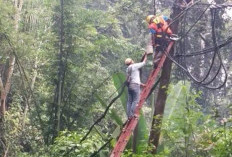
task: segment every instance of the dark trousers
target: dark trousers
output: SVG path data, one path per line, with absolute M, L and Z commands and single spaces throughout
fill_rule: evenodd
M 130 83 L 130 85 L 128 87 L 128 93 L 127 108 L 127 114 L 128 118 L 134 115 L 134 112 L 137 104 L 138 104 L 140 96 L 140 85 L 138 84 Z
M 158 37 L 155 41 L 154 52 L 153 62 L 156 67 L 164 53 L 165 50 L 168 45 L 168 41 L 165 40 L 161 38 L 159 39 Z

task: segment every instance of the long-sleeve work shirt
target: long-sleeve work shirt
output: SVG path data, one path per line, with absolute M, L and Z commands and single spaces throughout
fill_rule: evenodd
M 140 73 L 139 69 L 145 65 L 145 62 L 142 62 L 138 63 L 134 63 L 128 66 L 127 71 L 126 69 L 127 75 L 130 75 L 131 79 L 130 83 L 141 84 L 140 77 Z

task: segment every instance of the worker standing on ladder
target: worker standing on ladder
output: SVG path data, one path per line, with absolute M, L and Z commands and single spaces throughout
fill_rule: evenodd
M 152 45 L 154 49 L 154 53 L 153 60 L 154 68 L 156 68 L 158 64 L 160 59 L 162 56 L 164 51 L 168 45 L 169 41 L 169 39 L 174 40 L 178 40 L 179 38 L 175 35 L 173 34 L 171 29 L 169 28 L 168 24 L 170 21 L 170 19 L 166 16 L 161 15 L 163 16 L 148 15 L 146 19 L 146 20 L 149 25 L 148 27 L 152 36 Z
M 142 68 L 145 64 L 147 59 L 147 53 L 145 53 L 142 62 L 138 63 L 136 63 L 130 58 L 128 58 L 125 60 L 125 64 L 128 66 L 126 71 L 127 75 L 127 80 L 128 92 L 127 109 L 127 116 L 129 120 L 133 117 L 136 106 L 138 104 L 140 97 L 140 86 L 145 86 L 140 80 L 140 70 L 138 69 Z

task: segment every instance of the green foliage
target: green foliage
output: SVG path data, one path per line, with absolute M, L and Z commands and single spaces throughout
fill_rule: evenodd
M 9 151 L 8 155 L 10 156 L 14 156 L 29 155 L 37 153 L 38 150 L 43 149 L 43 147 L 39 147 L 44 144 L 43 137 L 41 131 L 37 127 L 30 124 L 30 122 L 28 118 L 21 115 L 22 112 L 22 108 L 20 107 L 20 103 L 14 103 L 12 108 L 11 106 L 11 108 L 10 112 L 7 112 L 5 116 L 5 132 L 7 132 L 7 133 L 5 137 L 6 142 L 6 146 L 8 146 Z
M 10 33 L 10 31 L 13 31 L 13 21 L 11 17 L 12 16 L 14 12 L 13 10 L 13 6 L 11 6 L 9 2 L 6 2 L 2 0 L 0 0 L 0 9 L 2 13 L 1 12 L 0 19 L 0 33 Z
M 12 17 L 14 13 L 13 8 L 10 4 L 9 2 L 6 2 L 2 0 L 0 0 L 0 8 L 1 12 L 0 19 L 0 49 L 1 47 L 0 54 L 0 63 L 5 62 L 7 62 L 9 58 L 10 51 L 10 47 L 5 37 L 13 36 L 15 32 L 14 29 L 14 19 L 13 21 Z
M 123 124 L 122 120 L 117 113 L 115 109 L 111 109 L 109 112 L 111 119 L 115 121 L 118 125 L 122 125 Z M 97 98 L 100 103 L 102 104 L 103 108 L 107 109 L 105 108 L 107 108 L 107 104 L 97 95 L 96 96 Z
M 178 111 L 178 107 L 179 109 L 180 103 L 179 104 L 178 100 L 183 100 L 184 102 L 185 98 L 183 94 L 185 92 L 190 90 L 190 83 L 188 82 L 187 81 L 184 85 L 181 81 L 176 84 L 174 85 L 169 85 L 168 92 L 168 97 L 167 97 L 165 109 L 164 114 L 164 122 L 167 118 L 170 119 L 171 119 L 174 114 L 174 111 Z
M 143 154 L 145 151 L 146 153 L 146 151 L 148 144 L 148 126 L 146 122 L 146 120 L 144 116 L 142 110 L 140 113 L 140 117 L 138 123 L 138 130 L 136 138 L 136 153 L 139 154 Z
M 172 101 L 168 100 L 169 104 L 166 104 L 173 106 L 167 110 L 169 110 L 171 114 L 166 114 L 170 119 L 165 118 L 162 128 L 162 133 L 161 144 L 158 155 L 162 154 L 168 150 L 169 154 L 167 156 L 177 157 L 184 156 L 221 156 L 226 156 L 231 153 L 231 142 L 230 144 L 231 139 L 230 126 L 228 126 L 228 131 L 225 126 L 225 128 L 218 126 L 217 125 L 210 115 L 204 115 L 200 106 L 196 103 L 196 98 L 200 97 L 200 94 L 190 91 L 189 84 L 186 86 L 179 82 L 175 86 L 171 86 L 170 94 L 168 98 L 174 100 Z M 171 93 L 173 92 L 180 93 L 175 96 Z
M 98 135 L 100 134 L 93 133 L 89 136 L 92 136 L 81 143 L 80 144 L 80 139 L 83 137 L 86 132 L 86 130 L 80 130 L 77 132 L 78 131 L 73 132 L 67 131 L 60 132 L 60 135 L 57 137 L 53 146 L 51 146 L 51 150 L 50 155 L 55 157 L 56 156 L 64 156 L 67 152 L 68 154 L 68 156 L 72 157 L 73 156 L 78 157 L 89 156 L 97 150 L 98 150 L 101 145 L 103 145 L 104 140 L 101 140 L 101 136 Z
M 205 154 L 209 154 L 210 156 L 217 157 L 231 156 L 232 155 L 232 151 L 231 147 L 232 145 L 231 141 L 232 141 L 231 123 L 231 119 L 227 120 L 225 117 L 221 122 L 221 126 L 220 126 L 216 128 L 205 128 L 204 132 L 201 133 L 197 141 L 198 147 L 201 153 Z
M 126 79 L 125 74 L 121 73 L 117 73 L 113 75 L 113 78 L 114 84 L 117 89 L 121 89 L 122 86 Z M 125 88 L 123 93 L 120 97 L 121 102 L 123 106 L 124 111 L 126 112 L 126 108 L 127 96 L 128 92 L 127 94 L 127 88 Z
M 7 99 L 7 110 L 4 121 L 6 146 L 9 157 L 17 156 L 21 157 L 38 156 L 42 157 L 61 156 L 73 147 L 77 146 L 70 156 L 88 156 L 95 151 L 103 144 L 108 132 L 113 132 L 116 126 L 114 122 L 121 125 L 125 117 L 125 108 L 127 97 L 126 88 L 120 100 L 114 104 L 113 108 L 103 121 L 83 144 L 78 143 L 86 132 L 84 128 L 88 128 L 99 115 L 103 112 L 108 101 L 108 97 L 124 82 L 125 76 L 121 73 L 113 74 L 113 80 L 104 80 L 116 71 L 121 71 L 125 69 L 123 62 L 126 57 L 131 57 L 136 60 L 141 57 L 141 47 L 145 47 L 147 41 L 149 37 L 144 18 L 153 11 L 152 1 L 136 0 L 124 0 L 120 1 L 110 0 L 64 0 L 64 55 L 62 59 L 65 68 L 65 76 L 63 82 L 63 87 L 61 109 L 61 130 L 65 130 L 55 139 L 55 143 L 50 146 L 46 144 L 51 144 L 56 111 L 53 103 L 56 96 L 56 90 L 58 66 L 58 60 L 60 29 L 60 1 L 44 0 L 23 0 L 23 5 L 19 20 L 19 30 L 15 29 L 15 11 L 13 2 L 9 0 L 0 0 L 0 68 L 1 78 L 6 81 L 4 77 L 7 72 L 9 58 L 14 50 L 17 55 L 17 63 L 14 67 L 11 89 Z M 162 130 L 161 144 L 157 157 L 176 156 L 203 156 L 222 157 L 231 155 L 231 143 L 232 139 L 231 130 L 231 109 L 229 105 L 231 96 L 230 79 L 226 85 L 227 93 L 223 96 L 223 90 L 208 94 L 209 104 L 222 104 L 223 108 L 218 112 L 229 120 L 220 125 L 216 122 L 222 119 L 213 120 L 212 115 L 205 115 L 195 99 L 201 95 L 190 91 L 189 82 L 184 85 L 180 82 L 170 88 L 169 96 L 166 105 L 164 122 Z M 123 156 L 152 156 L 149 152 L 150 147 L 147 147 L 148 129 L 143 113 L 141 113 L 137 139 L 137 154 L 133 154 L 129 148 Z M 190 38 L 199 36 L 199 32 L 204 34 L 209 28 L 209 19 L 206 15 L 198 24 L 189 37 L 189 48 L 199 49 L 200 40 Z M 157 10 L 159 14 L 168 14 L 167 8 L 174 2 L 167 1 L 157 3 Z M 227 19 L 226 30 L 218 31 L 221 35 L 227 37 L 232 23 Z M 187 28 L 198 16 L 192 16 L 187 19 L 188 23 Z M 230 63 L 230 53 L 223 54 L 226 63 Z M 109 152 L 108 148 L 99 153 L 103 156 Z M 116 128 L 114 138 L 120 131 L 120 127 Z M 200 14 L 194 10 L 189 13 L 195 15 Z M 169 6 L 162 8 L 162 4 L 167 2 Z M 6 40 L 5 35 L 9 38 L 11 44 Z M 212 114 L 210 106 L 207 113 Z M 224 51 L 230 52 L 230 46 Z M 190 59 L 193 64 L 196 59 Z M 203 60 L 206 65 L 208 60 Z M 220 23 L 220 29 L 224 25 Z M 218 16 L 219 21 L 223 19 Z M 111 144 L 115 143 L 115 138 Z

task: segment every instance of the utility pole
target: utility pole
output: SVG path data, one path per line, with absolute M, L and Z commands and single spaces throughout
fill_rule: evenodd
M 154 154 L 156 154 L 157 148 L 159 144 L 160 133 L 161 129 L 163 116 L 164 112 L 165 105 L 167 97 L 167 91 L 170 80 L 172 65 L 172 61 L 168 59 L 166 59 L 166 60 L 164 63 L 161 75 L 160 82 L 157 99 L 154 105 L 155 110 L 153 116 L 149 140 L 149 143 L 153 144 L 154 147 L 153 148 L 151 152 Z M 172 15 L 170 16 L 172 20 L 173 19 L 178 15 L 181 13 L 182 9 L 178 7 L 174 6 Z M 171 28 L 174 34 L 175 34 L 178 32 L 178 28 L 179 20 L 176 20 L 171 26 Z M 183 1 L 181 0 L 176 0 L 175 3 L 178 4 L 183 4 Z M 174 49 L 172 48 L 170 52 L 170 54 L 173 53 Z

